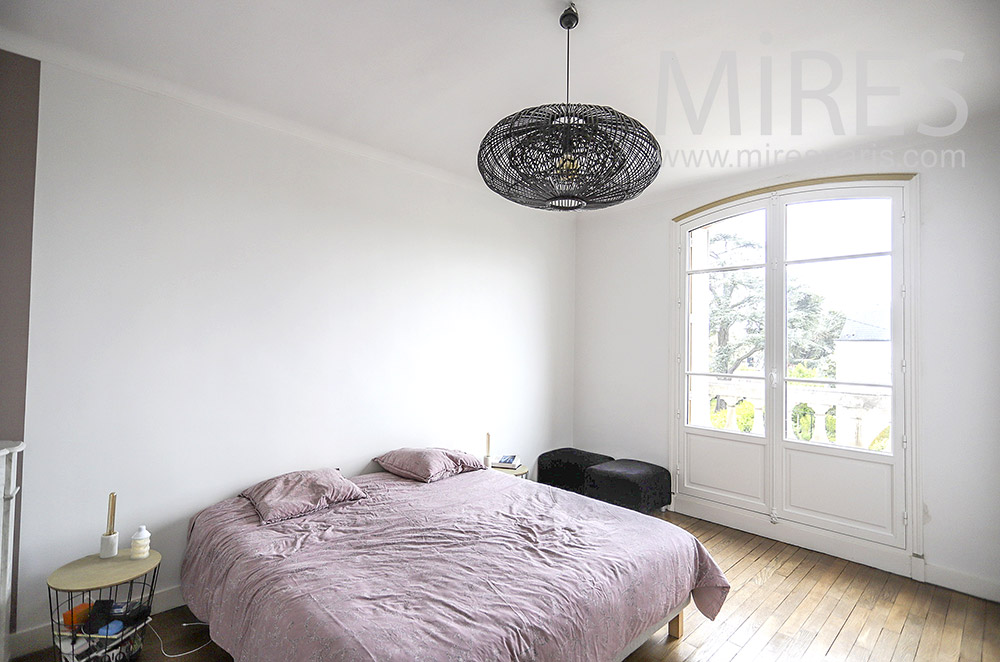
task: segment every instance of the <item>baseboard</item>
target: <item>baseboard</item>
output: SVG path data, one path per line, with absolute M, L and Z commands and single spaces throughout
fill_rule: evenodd
M 960 571 L 929 563 L 925 563 L 925 582 L 941 586 L 996 602 L 1000 602 L 1000 581 L 969 574 Z
M 1000 582 L 935 565 L 912 556 L 908 551 L 825 531 L 793 522 L 781 521 L 777 524 L 771 524 L 769 516 L 697 498 L 675 494 L 672 511 L 724 525 L 736 529 L 827 554 L 985 599 L 1000 602 Z
M 52 637 L 51 626 L 48 622 L 40 625 L 21 629 L 10 635 L 9 642 L 11 658 L 15 658 L 48 648 L 52 646 Z M 171 609 L 185 604 L 181 592 L 180 584 L 166 589 L 158 589 L 154 596 L 152 613 L 157 613 Z
M 911 558 L 911 566 L 910 577 L 918 581 L 926 582 L 926 564 L 924 559 L 922 556 L 914 555 Z
M 52 646 L 52 636 L 50 624 L 44 624 L 35 627 L 19 629 L 17 632 L 11 634 L 9 638 L 9 646 L 11 658 L 15 658 L 48 648 Z

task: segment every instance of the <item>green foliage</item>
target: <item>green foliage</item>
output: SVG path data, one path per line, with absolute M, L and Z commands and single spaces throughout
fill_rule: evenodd
M 798 403 L 793 407 L 791 416 L 793 432 L 796 438 L 800 440 L 809 441 L 812 439 L 815 425 L 815 412 L 807 403 Z
M 788 377 L 793 378 L 802 378 L 809 379 L 817 377 L 817 369 L 808 367 L 801 363 L 792 364 L 788 369 Z
M 790 360 L 816 371 L 816 376 L 835 378 L 835 365 L 832 359 L 836 339 L 840 336 L 846 320 L 844 314 L 837 311 L 824 311 L 824 296 L 805 290 L 794 282 L 790 282 L 787 294 L 787 321 L 788 353 Z
M 828 442 L 835 443 L 836 439 L 836 406 L 831 406 L 825 414 L 825 426 Z
M 755 413 L 753 403 L 748 400 L 744 399 L 737 403 L 735 410 L 737 428 L 741 431 L 747 433 L 751 431 L 753 427 Z
M 710 400 L 710 418 L 712 426 L 718 429 L 725 429 L 728 418 L 728 410 L 726 401 L 716 397 Z
M 886 451 L 888 447 L 890 431 L 890 426 L 886 426 L 874 439 L 869 446 L 869 450 L 878 451 Z
M 714 354 L 710 369 L 715 373 L 734 374 L 743 366 L 763 361 L 764 347 L 764 278 L 760 268 L 709 273 L 709 286 L 711 300 L 709 314 L 709 332 L 714 341 Z M 816 371 L 812 376 L 835 378 L 835 365 L 832 359 L 835 340 L 840 336 L 846 318 L 841 312 L 824 310 L 824 298 L 790 281 L 787 296 L 788 324 L 788 354 L 793 362 Z M 725 262 L 721 257 L 737 253 L 742 249 L 759 250 L 760 245 L 731 234 L 719 233 L 712 236 L 710 250 L 720 264 Z
M 757 270 L 739 270 L 709 274 L 709 288 L 711 295 L 709 318 L 709 331 L 715 338 L 715 352 L 711 367 L 712 372 L 728 374 L 735 373 L 743 363 L 754 357 L 763 357 L 764 345 L 763 321 L 764 307 L 764 294 L 763 279 Z M 734 327 L 745 332 L 739 341 L 733 338 Z M 727 235 L 718 235 L 713 238 L 714 242 Z

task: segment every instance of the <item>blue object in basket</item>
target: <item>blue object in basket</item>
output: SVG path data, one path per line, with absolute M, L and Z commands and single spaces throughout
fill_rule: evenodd
M 119 620 L 112 620 L 106 625 L 102 627 L 98 630 L 97 634 L 103 636 L 111 636 L 117 634 L 123 630 L 123 622 Z

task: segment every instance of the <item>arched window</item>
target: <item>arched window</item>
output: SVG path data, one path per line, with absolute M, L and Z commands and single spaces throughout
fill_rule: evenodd
M 906 219 L 912 175 L 840 178 L 784 185 L 733 197 L 680 216 L 680 270 L 679 383 L 680 495 L 765 513 L 775 521 L 788 520 L 899 547 L 904 546 L 904 354 Z

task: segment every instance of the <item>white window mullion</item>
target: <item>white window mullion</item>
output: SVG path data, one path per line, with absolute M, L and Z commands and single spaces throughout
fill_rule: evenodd
M 765 309 L 766 363 L 768 367 L 767 412 L 767 436 L 769 440 L 769 465 L 774 468 L 780 459 L 776 442 L 783 434 L 785 353 L 783 331 L 785 277 L 784 272 L 784 249 L 783 206 L 779 195 L 773 193 L 769 202 L 766 253 L 768 267 L 767 276 Z M 780 484 L 772 472 L 768 492 L 768 504 L 774 517 L 778 496 L 777 491 Z
M 893 259 L 892 266 L 893 300 L 891 326 L 893 364 L 892 387 L 893 391 L 891 451 L 895 458 L 895 466 L 905 474 L 909 450 L 909 440 L 907 436 L 907 425 L 906 390 L 907 378 L 905 366 L 907 357 L 906 332 L 906 306 L 908 305 L 906 287 L 906 229 L 903 190 L 896 190 L 893 195 L 893 236 L 892 245 Z M 908 505 L 907 485 L 903 483 L 901 492 L 895 496 L 901 501 L 904 511 L 903 542 L 904 546 L 910 544 L 906 538 L 910 527 L 907 514 L 910 509 Z

